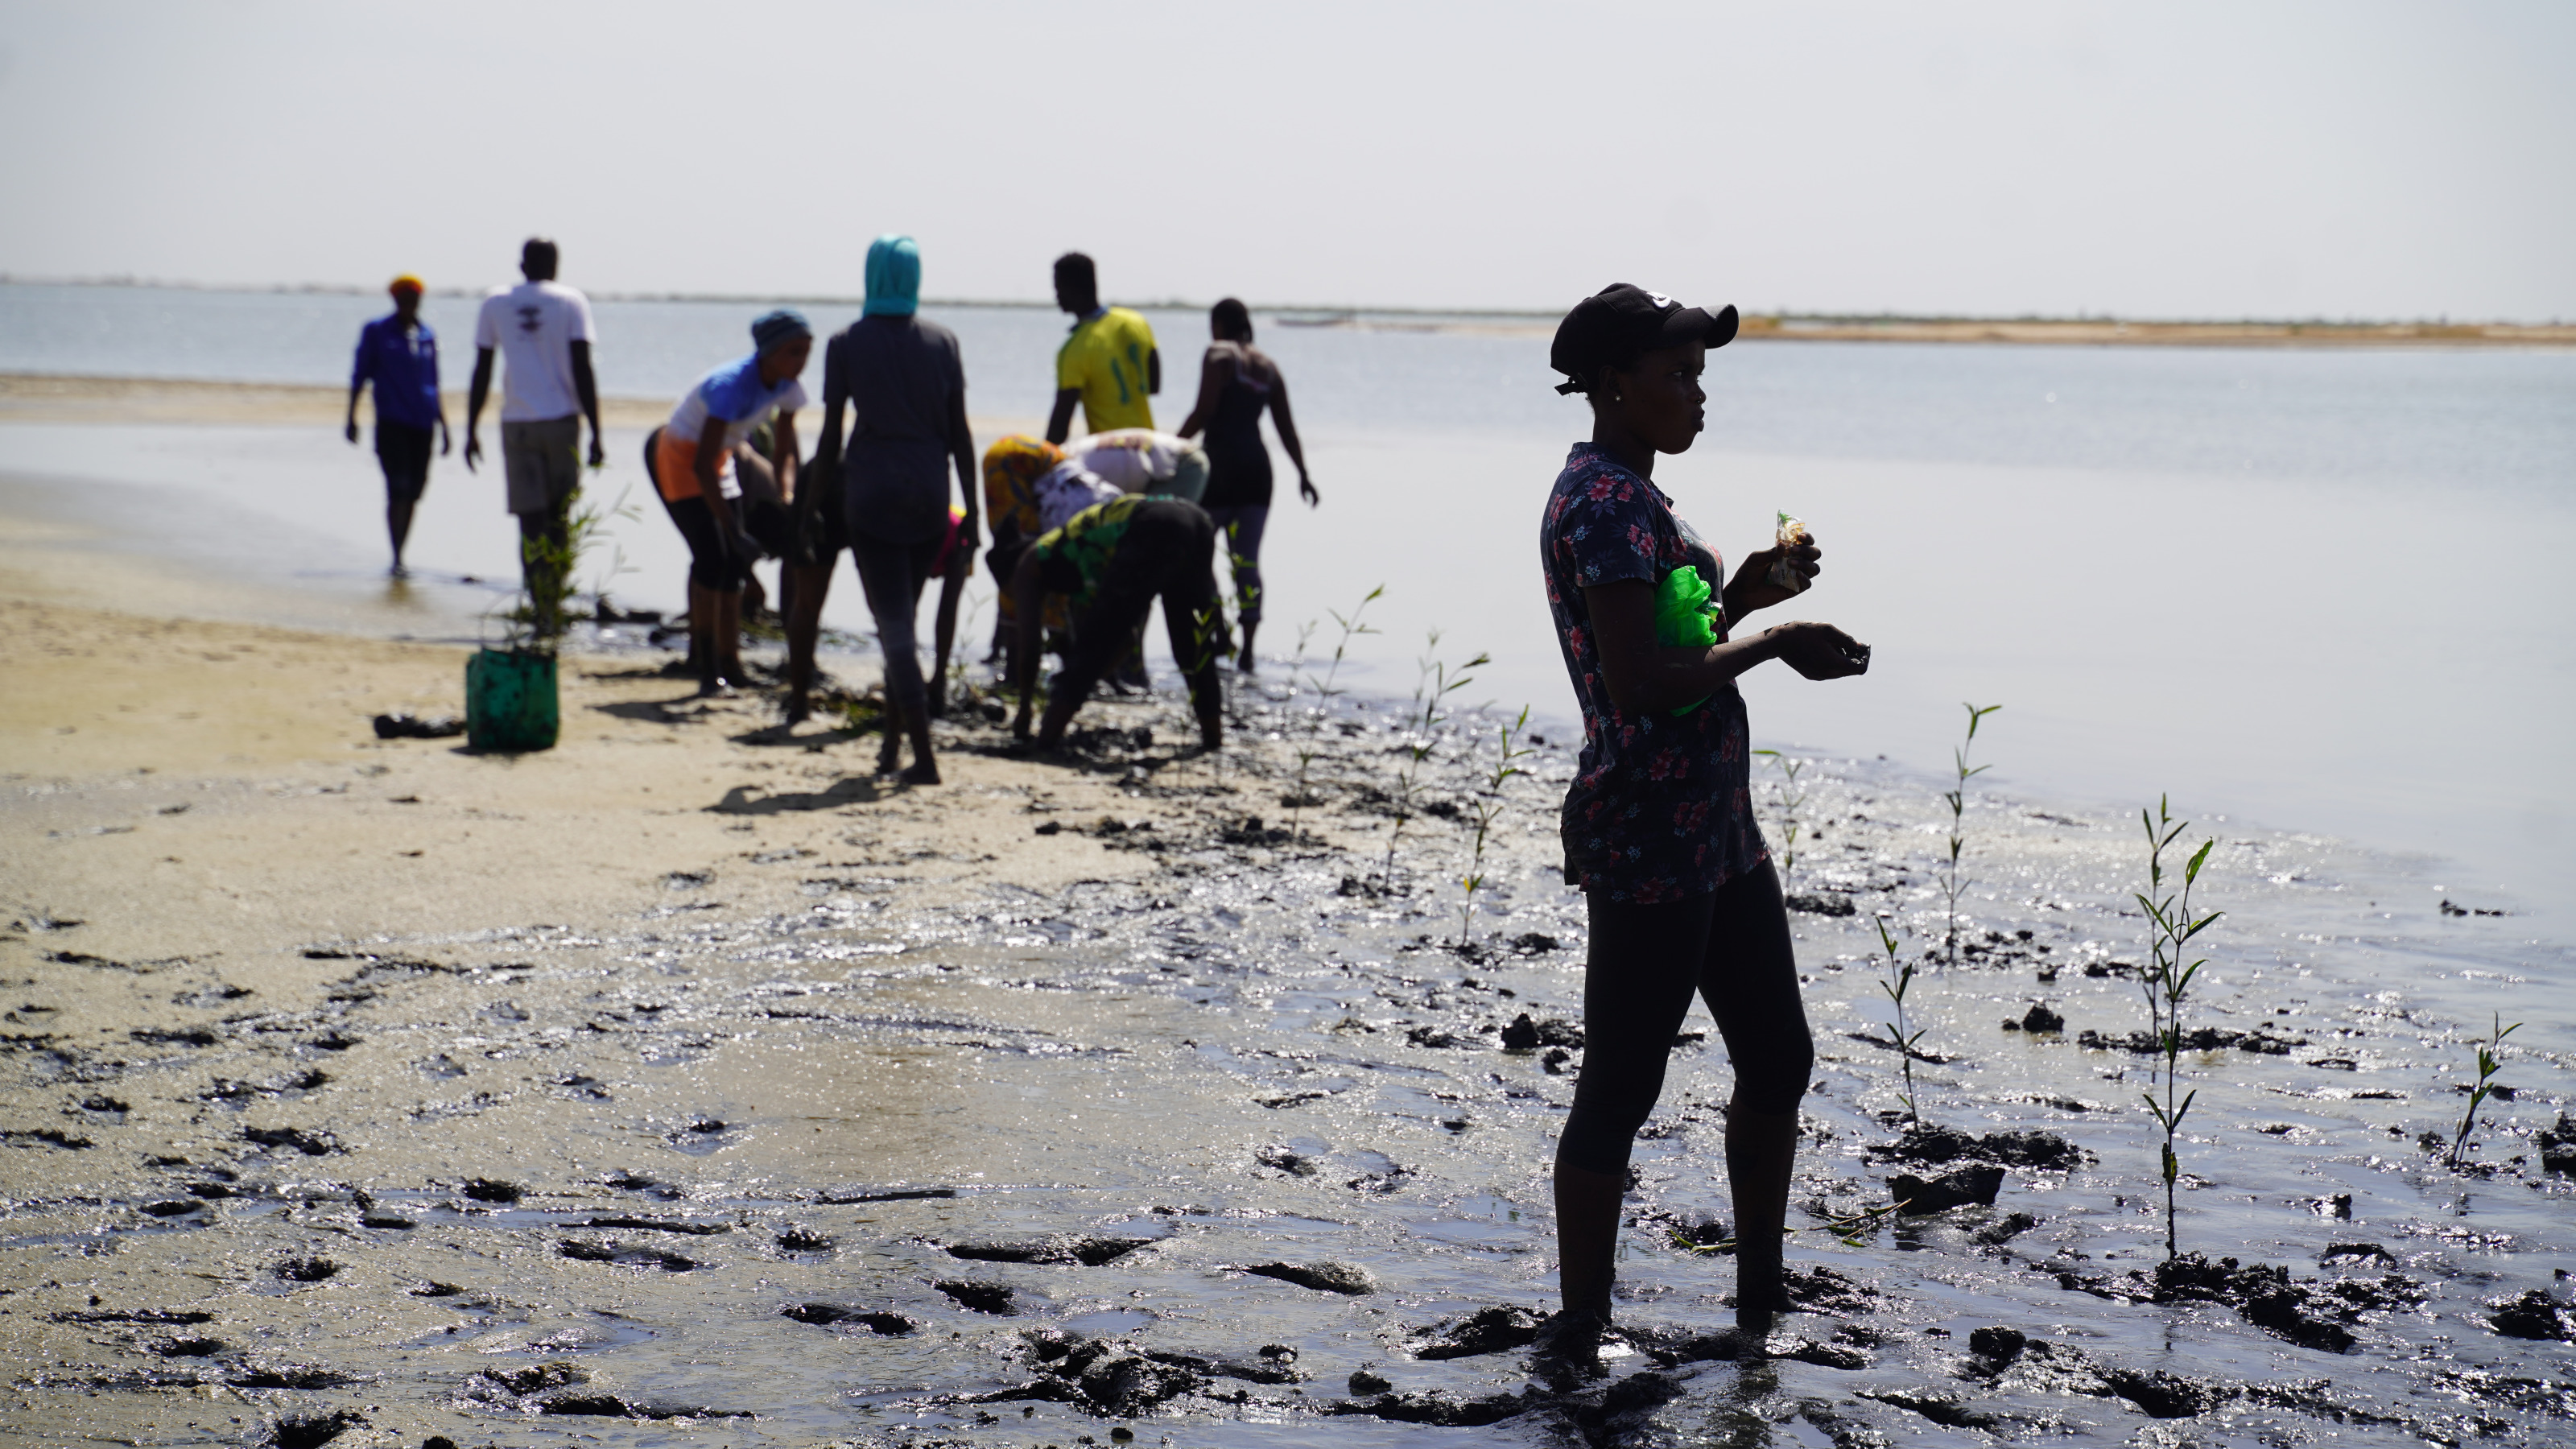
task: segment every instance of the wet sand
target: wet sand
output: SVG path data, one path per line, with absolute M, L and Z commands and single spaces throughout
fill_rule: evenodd
M 651 650 L 569 660 L 562 746 L 519 759 L 370 737 L 372 712 L 455 706 L 461 651 L 44 603 L 13 573 L 4 650 L 0 1065 L 0 1334 L 11 1359 L 6 1442 L 919 1444 L 1310 1443 L 2402 1443 L 2563 1438 L 2576 1411 L 2565 1343 L 2499 1331 L 2564 1333 L 2570 1187 L 2536 1139 L 2568 1097 L 2566 1024 L 2526 1027 L 2464 1175 L 2417 1142 L 2457 1121 L 2468 1018 L 2516 998 L 2511 921 L 2402 915 L 2366 898 L 2380 864 L 2309 837 L 2222 837 L 2203 895 L 2232 914 L 2190 1022 L 2218 1033 L 2185 1061 L 2202 1098 L 2184 1146 L 2183 1243 L 2239 1265 L 2163 1277 L 2134 973 L 2133 824 L 1979 796 L 1963 960 L 1917 982 L 1925 1133 L 1902 1127 L 1865 921 L 1886 909 L 1925 947 L 1939 806 L 1927 784 L 1864 761 L 1815 761 L 1793 891 L 1819 1060 L 1789 1247 L 1799 1303 L 1759 1361 L 1731 1355 L 1723 1218 L 1723 1056 L 1695 1013 L 1636 1159 L 1615 1341 L 1597 1379 L 1550 1385 L 1518 1349 L 1553 1297 L 1545 1163 L 1580 1064 L 1581 905 L 1550 869 L 1568 742 L 1548 738 L 1505 789 L 1471 946 L 1457 945 L 1467 816 L 1496 751 L 1493 720 L 1439 731 L 1389 871 L 1406 732 L 1383 706 L 1237 684 L 1235 750 L 1190 751 L 1175 697 L 1096 704 L 1069 759 L 1016 760 L 977 710 L 942 727 L 947 785 L 905 790 L 869 777 L 874 740 L 812 725 L 781 731 L 759 699 L 698 704 Z M 1825 1224 L 1889 1204 L 1908 1173 L 1994 1198 L 1837 1237 Z M 1287 819 L 1302 748 L 1313 802 Z

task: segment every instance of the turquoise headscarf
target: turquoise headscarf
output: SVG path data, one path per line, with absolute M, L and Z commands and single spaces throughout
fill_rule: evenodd
M 878 238 L 870 247 L 865 264 L 866 299 L 862 315 L 911 316 L 917 311 L 920 270 L 919 252 L 914 239 L 906 235 L 890 234 Z

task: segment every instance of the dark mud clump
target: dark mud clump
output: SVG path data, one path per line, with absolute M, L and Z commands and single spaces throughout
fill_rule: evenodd
M 1902 1216 L 1926 1215 L 1966 1205 L 1992 1206 L 2004 1180 L 2004 1168 L 1988 1164 L 1970 1164 L 1928 1182 L 1916 1176 L 1901 1174 L 1888 1178 L 1889 1191 Z
M 1829 1267 L 1820 1265 L 1810 1270 L 1790 1269 L 1784 1273 L 1783 1286 L 1792 1304 L 1801 1311 L 1848 1317 L 1875 1311 L 1880 1296 L 1877 1291 Z
M 1456 1322 L 1436 1325 L 1412 1351 L 1414 1357 L 1423 1360 L 1446 1360 L 1486 1355 L 1523 1347 L 1535 1340 L 1541 1321 L 1540 1316 L 1525 1309 L 1509 1306 L 1493 1306 L 1475 1312 Z
M 2181 1049 L 2189 1051 L 2212 1051 L 2231 1048 L 2266 1055 L 2286 1056 L 2294 1047 L 2309 1046 L 2308 1040 L 2281 1037 L 2261 1027 L 2249 1032 L 2215 1028 L 2202 1028 L 2181 1034 Z M 2078 1046 L 2086 1049 L 2122 1051 L 2139 1055 L 2160 1055 L 2166 1050 L 2161 1039 L 2153 1033 L 2134 1030 L 2124 1034 L 2105 1034 L 2087 1029 L 2079 1035 Z
M 2051 1171 L 2070 1170 L 2081 1166 L 2087 1158 L 2083 1150 L 2058 1134 L 2034 1130 L 2002 1131 L 1979 1136 L 1944 1127 L 1916 1123 L 1898 1142 L 1873 1145 L 1868 1152 L 1869 1161 L 1933 1165 L 1969 1160 Z
M 587 1218 L 581 1226 L 593 1228 L 655 1231 L 694 1236 L 707 1236 L 732 1232 L 732 1224 L 724 1223 L 648 1218 L 626 1215 Z
M 2553 1126 L 2540 1129 L 2534 1136 L 2534 1142 L 2539 1151 L 2544 1172 L 2550 1174 L 2576 1175 L 2576 1118 L 2563 1112 Z
M 2576 1313 L 2552 1299 L 2545 1290 L 2531 1289 L 2517 1298 L 2490 1304 L 2495 1310 L 2487 1321 L 2497 1333 L 2511 1337 L 2534 1340 L 2576 1341 Z
M 281 1419 L 274 1428 L 270 1443 L 280 1449 L 315 1449 L 337 1438 L 348 1430 L 365 1422 L 363 1416 L 353 1411 L 344 1410 L 325 1414 L 290 1415 Z
M 790 1227 L 776 1237 L 776 1244 L 782 1251 L 794 1253 L 824 1252 L 836 1247 L 835 1238 L 803 1227 Z
M 163 1340 L 152 1345 L 153 1352 L 160 1357 L 168 1358 L 189 1357 L 211 1357 L 227 1352 L 230 1346 L 221 1340 L 208 1337 L 190 1337 Z
M 628 1266 L 653 1266 L 667 1272 L 689 1272 L 700 1266 L 697 1261 L 683 1255 L 647 1246 L 627 1246 L 612 1242 L 587 1242 L 576 1240 L 563 1240 L 557 1246 L 557 1256 L 576 1261 L 613 1263 Z
M 151 1202 L 141 1205 L 138 1210 L 147 1215 L 162 1218 L 175 1217 L 199 1211 L 204 1207 L 203 1202 L 193 1199 L 174 1199 Z
M 1994 1415 L 1968 1407 L 1961 1397 L 1908 1390 L 1874 1391 L 1858 1391 L 1858 1396 L 1895 1407 L 1908 1410 L 1944 1427 L 1994 1431 L 2001 1427 L 2002 1421 Z
M 1542 1047 L 1558 1047 L 1579 1050 L 1583 1048 L 1585 1037 L 1579 1027 L 1559 1019 L 1536 1020 L 1527 1012 L 1519 1014 L 1501 1033 L 1502 1044 L 1508 1050 L 1533 1050 Z
M 1051 1235 L 1043 1238 L 1016 1242 L 976 1244 L 964 1243 L 940 1245 L 950 1256 L 967 1260 L 1063 1266 L 1104 1266 L 1153 1243 L 1155 1239 L 1100 1236 Z
M 214 1314 L 205 1311 L 152 1309 L 148 1310 L 100 1310 L 56 1312 L 46 1316 L 52 1322 L 94 1324 L 117 1323 L 176 1326 L 194 1326 L 214 1321 Z
M 275 1276 L 282 1280 L 304 1283 L 320 1282 L 335 1276 L 340 1270 L 340 1266 L 331 1260 L 320 1258 L 292 1259 L 279 1263 L 273 1270 Z
M 1294 1381 L 1294 1372 L 1273 1366 L 1224 1363 L 1183 1354 L 1137 1350 L 1132 1344 L 1106 1339 L 1088 1339 L 1054 1330 L 1040 1330 L 1025 1336 L 1036 1377 L 1017 1387 L 975 1397 L 974 1402 L 1004 1402 L 1035 1399 L 1074 1404 L 1104 1415 L 1123 1416 L 1150 1411 L 1182 1395 L 1208 1388 L 1213 1375 L 1227 1373 L 1265 1383 Z
M 2002 1023 L 2003 1029 L 2038 1034 L 2054 1034 L 2064 1032 L 2065 1017 L 2042 1004 L 2034 1003 L 2019 1020 L 2007 1019 Z
M 525 1196 L 525 1189 L 519 1185 L 504 1181 L 476 1178 L 466 1182 L 461 1189 L 464 1196 L 476 1201 L 502 1205 L 515 1204 Z
M 1466 1400 L 1436 1391 L 1425 1393 L 1383 1393 L 1368 1399 L 1336 1402 L 1326 1411 L 1335 1415 L 1365 1415 L 1393 1421 L 1444 1427 L 1482 1427 L 1515 1417 L 1533 1407 L 1528 1399 L 1504 1393 Z
M 1295 1265 L 1281 1262 L 1245 1266 L 1242 1272 L 1275 1279 L 1318 1291 L 1354 1296 L 1374 1293 L 1377 1287 L 1374 1275 L 1360 1265 L 1328 1262 L 1310 1265 Z
M 72 1135 L 55 1128 L 28 1130 L 13 1130 L 0 1132 L 0 1141 L 22 1141 L 39 1142 L 68 1150 L 86 1150 L 96 1145 L 90 1138 Z
M 880 1336 L 904 1336 L 918 1331 L 923 1326 L 919 1321 L 897 1312 L 865 1309 L 825 1303 L 806 1303 L 783 1306 L 779 1311 L 783 1317 L 820 1327 L 847 1323 L 863 1327 Z
M 1015 1290 L 1007 1285 L 956 1280 L 936 1281 L 932 1286 L 963 1308 L 974 1312 L 999 1316 L 1013 1316 L 1018 1312 L 1014 1302 Z
M 304 1155 L 317 1157 L 343 1151 L 337 1140 L 330 1132 L 311 1133 L 295 1128 L 269 1128 L 245 1127 L 242 1134 L 245 1140 L 262 1146 L 290 1148 Z
M 2364 1313 L 2400 1310 L 2422 1304 L 2426 1295 L 2421 1284 L 2394 1273 L 2374 1279 L 2350 1278 L 2330 1283 L 2294 1283 L 2283 1266 L 2262 1264 L 2242 1265 L 2232 1257 L 2213 1263 L 2194 1252 L 2157 1264 L 2151 1272 L 2134 1273 L 2116 1282 L 2088 1279 L 2070 1272 L 2059 1273 L 2060 1286 L 2116 1301 L 2173 1304 L 2203 1302 L 2233 1307 L 2244 1319 L 2301 1346 L 2337 1353 L 2349 1351 L 2357 1340 L 2352 1328 L 2362 1323 Z

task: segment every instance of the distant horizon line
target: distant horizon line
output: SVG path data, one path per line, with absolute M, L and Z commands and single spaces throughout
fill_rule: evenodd
M 1908 312 L 1891 310 L 1842 311 L 1738 308 L 1744 317 L 1806 322 L 1927 324 L 2019 323 L 2143 324 L 2157 326 L 2279 326 L 2373 328 L 2397 326 L 2451 326 L 2562 327 L 2564 320 L 2432 317 L 2398 318 L 2258 317 L 2157 317 L 2086 312 L 2068 314 Z M 0 271 L 0 285 L 122 288 L 279 295 L 374 296 L 383 289 L 354 284 L 314 283 L 226 284 L 118 275 L 86 277 L 23 276 Z M 1424 307 L 1334 303 L 1247 303 L 1249 310 L 1278 317 L 1354 318 L 1373 316 L 1554 320 L 1561 310 L 1503 307 Z M 816 306 L 863 306 L 864 296 L 787 292 L 753 294 L 674 291 L 590 291 L 585 294 L 599 301 L 754 305 L 787 302 Z M 1051 299 L 923 298 L 922 307 L 1058 311 Z M 1171 298 L 1115 303 L 1142 310 L 1206 311 L 1212 303 Z M 435 287 L 428 295 L 469 299 L 488 294 L 489 288 Z

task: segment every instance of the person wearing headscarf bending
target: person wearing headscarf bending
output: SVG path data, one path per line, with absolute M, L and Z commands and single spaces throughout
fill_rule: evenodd
M 981 536 L 974 480 L 976 461 L 966 414 L 961 349 L 953 331 L 917 316 L 921 264 L 917 245 L 910 236 L 886 235 L 872 243 L 866 261 L 867 294 L 862 317 L 830 340 L 825 353 L 823 430 L 816 462 L 839 486 L 848 540 L 884 654 L 885 691 L 891 716 L 879 760 L 880 773 L 894 770 L 905 738 L 913 745 L 913 764 L 900 777 L 909 784 L 939 783 L 930 735 L 929 693 L 921 669 L 915 621 L 921 593 L 933 573 L 968 571 Z M 948 472 L 952 464 L 963 510 L 952 524 Z
M 741 588 L 762 547 L 750 537 L 743 508 L 744 493 L 733 462 L 734 448 L 767 422 L 771 438 L 770 465 L 782 494 L 795 495 L 798 453 L 794 415 L 809 399 L 799 380 L 812 351 L 812 330 L 802 314 L 784 308 L 765 314 L 751 325 L 756 352 L 710 370 L 690 390 L 655 437 L 650 454 L 654 482 L 691 551 L 690 596 L 691 630 L 703 694 L 722 694 L 749 681 L 739 652 Z

